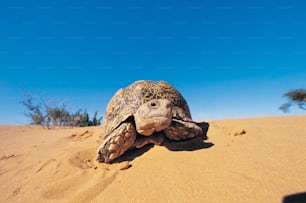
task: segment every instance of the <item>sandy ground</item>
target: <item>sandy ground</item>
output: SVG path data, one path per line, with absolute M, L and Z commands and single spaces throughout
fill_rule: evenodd
M 209 139 L 204 143 L 199 141 L 176 143 L 172 146 L 147 146 L 140 150 L 127 153 L 120 161 L 111 165 L 96 163 L 95 158 L 95 152 L 101 140 L 103 129 L 98 127 L 48 130 L 31 126 L 0 126 L 0 202 L 173 202 L 177 203 L 182 202 L 281 202 L 285 196 L 297 193 L 306 192 L 306 116 L 299 116 L 264 118 L 208 121 L 210 125 L 207 135 Z M 128 159 L 130 166 L 127 170 L 120 170 L 126 166 Z

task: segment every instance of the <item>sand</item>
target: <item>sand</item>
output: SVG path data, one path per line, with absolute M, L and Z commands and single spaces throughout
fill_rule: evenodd
M 149 145 L 142 149 L 128 153 L 118 162 L 111 165 L 95 162 L 95 153 L 102 137 L 103 127 L 96 127 L 49 130 L 34 126 L 0 126 L 0 202 L 176 202 L 281 202 L 285 196 L 306 191 L 306 115 L 298 116 L 262 118 L 208 121 L 210 125 L 207 135 L 209 138 L 203 143 L 194 142 L 176 143 L 178 147 L 154 146 Z

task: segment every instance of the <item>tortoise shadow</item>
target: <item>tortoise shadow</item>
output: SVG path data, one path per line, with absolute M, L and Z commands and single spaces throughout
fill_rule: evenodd
M 148 144 L 140 148 L 136 148 L 130 149 L 124 153 L 124 154 L 117 158 L 111 161 L 110 163 L 118 163 L 126 161 L 131 161 L 140 156 L 154 147 L 154 144 Z
M 300 193 L 299 193 L 288 195 L 284 197 L 282 202 L 285 203 L 305 203 L 306 201 L 306 192 L 302 192 Z
M 209 123 L 205 122 L 197 122 L 197 123 L 201 128 L 203 132 L 202 136 L 200 136 L 190 139 L 182 141 L 174 141 L 167 139 L 162 143 L 162 146 L 165 146 L 168 150 L 173 151 L 193 151 L 208 148 L 209 148 L 215 145 L 214 144 L 210 142 L 203 142 L 208 139 L 207 134 L 209 127 Z
M 170 141 L 168 140 L 161 145 L 164 146 L 169 150 L 172 151 L 193 151 L 208 148 L 209 148 L 215 145 L 214 144 L 210 142 L 204 142 L 202 138 L 200 137 L 198 137 L 184 141 Z
M 213 146 L 214 146 L 214 144 L 210 142 L 203 142 L 208 139 L 207 134 L 209 127 L 209 123 L 205 122 L 197 122 L 197 123 L 201 128 L 203 132 L 202 136 L 199 136 L 191 139 L 180 141 L 173 141 L 166 138 L 162 144 L 161 145 L 161 146 L 165 146 L 168 150 L 173 151 L 192 151 L 209 148 Z M 131 161 L 140 156 L 154 147 L 154 144 L 148 144 L 143 147 L 138 149 L 131 149 L 126 152 L 121 156 L 110 162 L 112 163 L 117 163 L 127 161 Z

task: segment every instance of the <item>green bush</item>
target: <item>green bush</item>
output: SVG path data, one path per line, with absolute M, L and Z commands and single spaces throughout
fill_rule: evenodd
M 62 104 L 59 108 L 59 106 L 51 106 L 47 104 L 41 97 L 38 99 L 28 94 L 24 94 L 24 100 L 20 103 L 25 106 L 26 110 L 25 111 L 25 115 L 32 119 L 30 124 L 37 125 L 48 126 L 46 127 L 54 126 L 52 127 L 59 126 L 84 127 L 87 126 L 96 126 L 101 125 L 101 121 L 103 117 L 98 117 L 98 112 L 96 110 L 91 120 L 86 108 L 85 110 L 80 109 L 74 113 L 69 112 L 66 108 L 66 104 Z

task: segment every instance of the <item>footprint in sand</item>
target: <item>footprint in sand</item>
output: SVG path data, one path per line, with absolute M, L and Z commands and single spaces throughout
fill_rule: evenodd
M 57 180 L 49 184 L 45 189 L 42 194 L 43 197 L 48 199 L 67 200 L 71 200 L 67 202 L 85 202 L 93 199 L 106 189 L 116 178 L 118 171 L 105 171 L 107 170 L 99 171 L 89 171 L 76 171 L 67 176 Z
M 94 159 L 95 159 L 95 153 L 91 148 L 82 151 L 76 152 L 68 161 L 68 165 L 75 167 L 75 170 L 71 170 L 71 172 L 65 176 L 63 176 L 55 181 L 46 188 L 43 193 L 43 197 L 50 199 L 57 199 L 59 200 L 64 197 L 72 202 L 83 202 L 88 201 L 93 199 L 100 194 L 114 181 L 121 170 L 129 168 L 130 166 L 129 162 L 124 162 L 112 165 L 106 164 L 105 165 L 97 163 Z
M 83 150 L 85 151 L 78 152 L 72 157 L 69 160 L 70 164 L 81 169 L 83 169 L 94 168 L 95 166 L 93 160 L 94 156 L 92 152 L 92 150 Z

